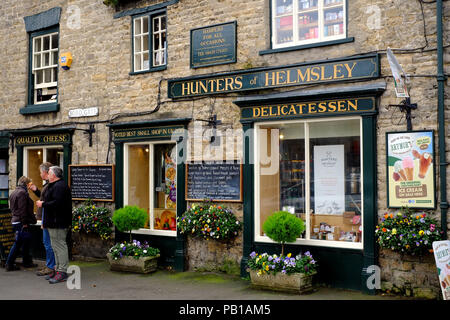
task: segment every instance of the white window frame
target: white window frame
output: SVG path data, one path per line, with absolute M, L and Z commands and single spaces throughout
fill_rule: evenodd
M 167 65 L 167 13 L 161 14 L 150 14 L 134 17 L 132 21 L 133 25 L 133 72 L 143 72 L 150 71 L 155 68 L 164 67 Z M 136 33 L 136 22 L 139 21 L 141 33 Z M 158 19 L 159 30 L 154 30 L 154 21 Z M 159 36 L 158 49 L 154 49 L 157 47 L 155 44 L 157 34 Z M 144 57 L 146 54 L 148 58 L 148 64 L 144 66 Z M 144 20 L 147 20 L 147 32 L 144 32 Z M 144 48 L 144 39 L 146 36 L 148 40 L 147 42 L 148 46 Z M 139 41 L 141 50 L 137 50 L 136 42 Z M 161 28 L 163 18 L 165 21 L 165 29 Z M 163 43 L 163 35 L 165 35 L 165 40 Z M 139 61 L 141 68 L 138 68 Z
M 34 104 L 38 104 L 53 103 L 57 101 L 57 91 L 58 81 L 54 79 L 55 77 L 53 70 L 54 68 L 56 73 L 58 72 L 59 48 L 59 38 L 58 41 L 58 46 L 55 48 L 53 48 L 52 43 L 52 39 L 54 35 L 59 36 L 59 32 L 54 32 L 32 37 L 32 73 L 34 76 L 33 88 Z M 50 100 L 42 101 L 37 101 L 37 90 L 41 89 L 44 90 L 52 87 L 56 87 L 55 98 Z M 43 82 L 41 84 L 37 84 L 37 72 L 42 71 Z M 48 37 L 49 39 L 49 49 L 45 51 L 43 46 L 44 38 Z M 51 80 L 50 82 L 46 82 L 45 70 L 50 70 Z M 44 67 L 45 57 L 48 53 L 49 57 L 49 65 Z M 40 51 L 36 51 L 36 43 L 38 39 L 41 44 Z M 40 63 L 39 67 L 36 66 L 36 57 L 39 57 Z M 56 64 L 54 64 L 53 56 L 56 55 Z
M 276 20 L 284 15 L 277 15 L 276 10 L 277 9 L 276 4 L 277 0 L 271 0 L 272 9 L 271 10 L 272 42 L 272 48 L 277 49 L 310 44 L 343 39 L 347 38 L 347 0 L 334 4 L 330 4 L 326 6 L 324 4 L 326 0 L 318 0 L 318 5 L 317 9 L 305 9 L 299 10 L 298 5 L 299 0 L 292 0 L 293 8 L 291 14 L 286 14 L 285 16 L 293 15 L 293 40 L 285 43 L 278 44 L 277 39 Z M 303 40 L 299 40 L 299 31 L 298 14 L 312 12 L 317 10 L 318 14 L 318 38 Z M 324 36 L 324 26 L 325 22 L 324 15 L 324 10 L 343 6 L 343 33 L 335 36 Z
M 155 235 L 161 236 L 176 237 L 177 231 L 167 230 L 156 230 L 152 229 L 154 221 L 154 208 L 153 203 L 155 202 L 154 191 L 155 186 L 154 185 L 154 145 L 159 144 L 174 144 L 176 149 L 178 147 L 176 142 L 170 141 L 164 140 L 166 141 L 142 141 L 136 142 L 124 143 L 124 164 L 123 168 L 124 184 L 123 192 L 124 196 L 124 206 L 128 204 L 128 185 L 129 179 L 128 175 L 129 161 L 129 147 L 135 145 L 148 145 L 149 151 L 149 196 L 149 206 L 150 210 L 149 217 L 149 229 L 143 228 L 137 230 L 133 230 L 132 233 L 138 234 Z M 177 208 L 178 206 L 178 196 L 177 198 Z M 179 183 L 177 180 L 177 188 Z
M 305 159 L 310 159 L 309 136 L 309 124 L 316 122 L 328 122 L 332 121 L 338 123 L 339 121 L 359 119 L 360 125 L 360 149 L 361 173 L 363 172 L 363 154 L 362 117 L 340 117 L 338 118 L 331 118 L 285 121 L 279 121 L 261 122 L 255 123 L 254 146 L 255 163 L 254 168 L 254 209 L 254 238 L 255 242 L 272 243 L 276 243 L 266 236 L 261 236 L 260 217 L 260 144 L 261 142 L 259 132 L 261 126 L 267 125 L 296 124 L 304 124 L 305 136 Z M 299 238 L 291 244 L 316 246 L 325 247 L 358 249 L 363 249 L 364 245 L 364 227 L 362 230 L 361 242 L 350 242 L 314 239 L 310 239 L 311 233 L 310 212 L 311 200 L 310 188 L 311 184 L 310 175 L 311 170 L 309 161 L 305 161 L 305 187 L 305 200 L 306 238 Z M 363 175 L 361 174 L 361 226 L 364 226 L 364 204 Z

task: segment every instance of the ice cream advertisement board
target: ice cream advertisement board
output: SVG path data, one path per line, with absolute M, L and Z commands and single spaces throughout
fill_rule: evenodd
M 426 209 L 431 208 L 435 209 L 435 188 L 434 147 L 433 131 L 411 131 L 409 132 L 392 132 L 386 134 L 387 162 L 388 207 L 393 208 L 405 207 Z
M 433 242 L 433 248 L 439 279 L 440 284 L 444 300 L 450 300 L 450 243 L 449 239 L 444 241 L 439 241 Z

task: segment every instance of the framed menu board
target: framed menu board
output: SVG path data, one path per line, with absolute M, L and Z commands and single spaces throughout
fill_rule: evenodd
M 195 201 L 201 201 L 206 199 L 214 201 L 231 202 L 242 202 L 242 165 L 236 161 L 234 163 L 220 162 L 211 162 L 189 163 L 186 164 L 186 200 Z
M 69 165 L 69 185 L 71 189 L 73 200 L 85 200 L 89 199 L 97 201 L 114 201 L 114 165 Z

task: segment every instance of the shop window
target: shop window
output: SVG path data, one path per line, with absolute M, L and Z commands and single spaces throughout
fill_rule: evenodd
M 275 211 L 285 210 L 305 221 L 306 230 L 299 239 L 299 243 L 307 241 L 312 244 L 351 247 L 360 247 L 362 239 L 362 226 L 361 153 L 361 138 L 360 119 L 342 119 L 330 121 L 294 121 L 294 122 L 258 124 L 256 128 L 258 132 L 256 141 L 257 157 L 255 168 L 256 190 L 255 198 L 256 210 L 255 222 L 256 241 L 269 241 L 263 231 L 263 225 L 268 216 Z
M 0 208 L 3 208 L 8 207 L 9 189 L 9 169 L 8 164 L 7 153 L 6 151 L 6 156 L 2 156 L 0 152 Z
M 139 72 L 157 70 L 166 67 L 166 62 L 167 54 L 166 50 L 167 46 L 166 31 L 166 14 L 148 15 L 133 18 L 133 72 Z
M 177 184 L 176 177 L 177 172 L 175 161 L 176 151 L 176 147 L 175 143 L 159 143 L 153 142 L 149 143 L 126 144 L 125 150 L 124 181 L 124 205 L 135 205 L 147 210 L 149 217 L 149 221 L 145 228 L 140 230 L 140 232 L 148 232 L 155 234 L 174 236 L 176 235 L 176 210 L 177 206 L 176 191 Z
M 31 34 L 31 61 L 32 79 L 31 83 L 32 89 L 32 99 L 31 104 L 38 105 L 38 104 L 55 103 L 57 102 L 58 88 L 58 51 L 59 45 L 58 32 L 51 32 L 42 34 L 41 32 L 36 34 Z
M 272 46 L 274 49 L 322 42 L 342 39 L 346 37 L 346 0 L 272 0 Z
M 36 186 L 40 189 L 44 186 L 44 182 L 40 175 L 40 171 L 39 166 L 45 162 L 49 162 L 54 165 L 64 168 L 63 158 L 63 147 L 56 146 L 46 147 L 41 146 L 39 147 L 33 147 L 25 148 L 24 155 L 24 167 L 23 174 L 31 179 Z M 33 201 L 39 200 L 31 190 L 29 193 Z M 34 209 L 36 213 L 36 204 Z

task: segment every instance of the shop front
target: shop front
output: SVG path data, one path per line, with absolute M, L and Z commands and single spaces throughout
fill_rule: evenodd
M 112 132 L 116 155 L 115 178 L 116 197 L 115 204 L 116 209 L 129 205 L 133 205 L 146 209 L 149 217 L 148 223 L 144 228 L 133 231 L 133 238 L 140 241 L 148 241 L 151 245 L 160 249 L 161 253 L 159 264 L 165 266 L 171 266 L 180 271 L 184 271 L 185 247 L 185 240 L 176 230 L 176 219 L 185 211 L 186 205 L 184 198 L 185 190 L 185 165 L 183 160 L 184 144 L 187 140 L 184 134 L 187 126 L 191 119 L 178 119 L 156 120 L 141 122 L 118 123 L 109 125 Z M 116 241 L 126 240 L 126 236 L 116 230 Z
M 288 248 L 293 254 L 310 251 L 320 264 L 319 281 L 337 287 L 367 291 L 365 267 L 376 264 L 374 232 L 377 218 L 376 201 L 376 121 L 378 98 L 385 89 L 385 82 L 367 84 L 350 84 L 315 90 L 302 90 L 258 96 L 239 97 L 235 102 L 241 109 L 241 122 L 244 128 L 244 136 L 249 138 L 244 140 L 245 156 L 244 183 L 246 187 L 244 209 L 245 228 L 244 233 L 244 252 L 242 267 L 246 264 L 247 258 L 252 251 L 274 253 L 279 253 L 281 247 L 274 243 L 264 234 L 262 225 L 270 214 L 280 210 L 287 211 L 305 221 L 306 231 Z
M 71 163 L 72 143 L 72 137 L 75 129 L 71 127 L 64 128 L 41 130 L 18 130 L 11 132 L 14 139 L 14 145 L 16 153 L 16 162 L 17 160 L 16 175 L 17 179 L 23 176 L 28 176 L 41 191 L 44 183 L 41 177 L 39 167 L 43 162 L 49 162 L 62 168 L 64 176 L 64 180 L 68 182 L 68 168 Z M 32 227 L 33 241 L 32 253 L 35 258 L 45 259 L 45 250 L 43 246 L 42 239 L 41 221 L 38 219 L 38 223 Z M 29 191 L 30 196 L 34 203 L 39 199 L 33 192 Z M 36 204 L 34 210 L 37 211 Z

